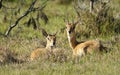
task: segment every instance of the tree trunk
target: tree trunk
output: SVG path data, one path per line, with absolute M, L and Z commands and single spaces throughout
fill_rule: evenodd
M 2 1 L 4 0 L 0 0 L 0 10 L 2 7 Z
M 90 12 L 91 14 L 94 8 L 94 0 L 90 0 Z

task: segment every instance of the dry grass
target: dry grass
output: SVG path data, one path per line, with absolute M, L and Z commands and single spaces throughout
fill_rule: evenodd
M 92 26 L 92 24 L 90 24 L 91 20 L 90 18 L 94 18 L 94 16 L 92 16 L 85 14 L 83 15 L 83 19 L 86 24 L 82 25 L 78 25 L 77 30 L 76 28 L 77 34 L 77 40 L 81 41 L 82 40 L 86 40 L 98 38 L 103 41 L 104 45 L 111 49 L 111 51 L 107 53 L 101 52 L 103 53 L 95 53 L 91 55 L 85 55 L 87 56 L 81 58 L 79 62 L 79 63 L 74 64 L 72 61 L 72 49 L 70 48 L 65 30 L 64 29 L 61 33 L 61 29 L 65 27 L 65 24 L 63 20 L 64 16 L 64 14 L 68 14 L 69 13 L 71 20 L 71 16 L 76 16 L 76 14 L 73 10 L 72 5 L 65 6 L 63 5 L 58 5 L 51 1 L 50 1 L 44 10 L 48 16 L 49 20 L 48 24 L 45 25 L 42 21 L 40 21 L 41 23 L 40 27 L 44 28 L 48 32 L 53 33 L 57 31 L 58 31 L 57 38 L 56 48 L 55 48 L 53 53 L 50 53 L 50 57 L 49 58 L 44 60 L 44 58 L 42 59 L 40 58 L 34 61 L 29 61 L 31 52 L 35 49 L 39 47 L 44 47 L 46 42 L 44 38 L 39 30 L 35 30 L 31 27 L 28 28 L 22 24 L 27 20 L 27 19 L 30 15 L 23 20 L 21 22 L 18 27 L 14 29 L 9 37 L 3 37 L 1 34 L 3 34 L 9 25 L 10 16 L 10 12 L 7 13 L 9 13 L 8 17 L 8 21 L 6 23 L 2 22 L 4 13 L 3 14 L 2 10 L 0 11 L 1 15 L 0 14 L 1 18 L 0 25 L 1 23 L 0 31 L 0 75 L 81 75 L 108 75 L 116 75 L 120 74 L 120 58 L 119 60 L 120 54 L 120 34 L 112 33 L 97 36 L 89 35 L 88 31 L 92 31 L 91 27 L 87 27 L 88 25 Z M 13 58 L 20 62 L 21 60 L 22 62 L 23 63 L 14 62 Z M 114 12 L 115 13 L 114 15 L 118 14 L 120 12 Z M 116 4 L 111 4 L 113 8 Z M 117 7 L 119 6 L 119 0 L 117 0 L 118 2 Z M 27 7 L 27 5 L 25 9 L 21 11 L 21 14 Z M 113 9 L 117 9 L 117 11 L 118 11 L 118 7 Z M 112 2 L 116 3 L 115 1 Z M 78 29 L 81 28 L 82 30 Z

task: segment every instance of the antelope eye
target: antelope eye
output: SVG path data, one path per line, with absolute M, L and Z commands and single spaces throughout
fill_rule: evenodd
M 70 35 L 72 31 L 70 29 L 69 33 Z
M 50 40 L 49 36 L 47 39 Z

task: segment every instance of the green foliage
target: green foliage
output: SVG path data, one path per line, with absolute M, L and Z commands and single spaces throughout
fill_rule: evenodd
M 0 59 L 8 59 L 3 62 L 0 61 L 0 75 L 112 75 L 116 75 L 120 74 L 120 62 L 120 58 L 119 60 L 120 54 L 120 44 L 119 46 L 120 40 L 120 33 L 119 35 L 120 29 L 120 19 L 113 17 L 119 12 L 111 12 L 116 10 L 119 11 L 119 8 L 116 6 L 118 8 L 115 8 L 102 11 L 103 14 L 107 13 L 106 17 L 98 15 L 97 16 L 92 14 L 87 11 L 89 10 L 81 11 L 80 11 L 82 22 L 83 23 L 78 24 L 76 28 L 77 40 L 88 40 L 92 38 L 99 38 L 103 41 L 105 46 L 110 47 L 111 51 L 107 53 L 95 53 L 91 55 L 89 55 L 89 54 L 84 57 L 80 58 L 80 61 L 77 63 L 73 63 L 72 60 L 72 50 L 69 45 L 67 37 L 66 32 L 64 29 L 65 27 L 65 23 L 63 19 L 64 19 L 66 15 L 66 13 L 71 21 L 72 18 L 70 17 L 74 17 L 76 22 L 76 13 L 71 4 L 67 6 L 61 5 L 56 4 L 54 1 L 49 1 L 47 5 L 43 11 L 45 12 L 49 19 L 49 21 L 46 25 L 43 20 L 39 20 L 40 24 L 37 24 L 38 26 L 43 28 L 49 33 L 53 33 L 58 32 L 57 35 L 57 39 L 56 48 L 58 48 L 58 50 L 62 50 L 62 52 L 60 52 L 56 53 L 56 57 L 54 54 L 49 60 L 44 60 L 39 59 L 34 61 L 29 61 L 31 52 L 35 49 L 39 47 L 44 47 L 46 40 L 42 35 L 40 30 L 38 29 L 34 30 L 32 27 L 32 23 L 30 27 L 27 27 L 25 24 L 26 20 L 27 22 L 31 16 L 35 18 L 36 18 L 36 12 L 32 12 L 31 14 L 27 16 L 21 21 L 20 21 L 19 25 L 14 28 L 11 33 L 9 37 L 5 37 L 1 35 L 5 33 L 6 29 L 9 27 L 10 23 L 13 24 L 17 18 L 23 14 L 29 6 L 32 0 L 24 0 L 28 2 L 27 5 L 23 5 L 20 13 L 15 16 L 11 16 L 12 9 L 5 10 L 7 12 L 7 21 L 4 21 L 4 16 L 6 13 L 2 11 L 4 10 L 2 9 L 0 11 L 0 40 L 0 48 L 4 48 L 1 50 L 0 51 Z M 18 59 L 19 60 L 24 61 L 21 63 L 11 62 L 12 61 L 11 59 L 9 63 L 9 55 Z M 118 1 L 120 0 L 112 0 L 117 3 L 111 5 L 111 7 L 116 5 L 120 5 L 116 1 L 120 2 Z M 96 29 L 100 28 L 100 34 L 97 34 Z M 14 3 L 10 3 L 9 6 L 12 7 Z M 36 6 L 41 5 L 38 1 L 38 3 Z M 8 50 L 4 51 L 3 49 L 9 49 L 9 52 Z M 14 6 L 19 4 L 15 3 Z M 39 2 L 44 1 L 45 0 L 41 0 Z M 98 16 L 100 17 L 97 21 Z M 7 5 L 6 3 L 3 4 Z
M 74 0 L 54 0 L 57 2 L 55 3 L 62 4 L 69 4 Z
M 95 22 L 98 28 L 99 32 L 99 34 L 105 34 L 103 35 L 108 34 L 115 33 L 114 28 L 115 30 L 116 25 L 117 25 L 115 20 L 113 16 L 113 12 L 111 12 L 112 10 L 108 7 L 106 6 L 102 8 L 99 12 L 96 18 Z
M 14 2 L 18 0 L 16 0 L 3 0 L 6 2 Z
M 81 36 L 84 36 L 87 37 L 87 38 L 91 36 L 100 36 L 100 35 L 112 35 L 117 33 L 120 33 L 119 30 L 120 29 L 119 24 L 120 22 L 118 21 L 119 19 L 117 19 L 114 17 L 113 11 L 115 11 L 110 7 L 110 5 L 106 5 L 99 9 L 99 11 L 97 13 L 93 11 L 94 13 L 89 13 L 88 10 L 81 10 L 81 9 L 76 10 L 79 12 L 80 15 L 81 21 L 82 22 L 80 26 L 78 26 L 77 32 L 79 34 L 80 32 Z M 80 37 L 80 35 L 78 35 Z

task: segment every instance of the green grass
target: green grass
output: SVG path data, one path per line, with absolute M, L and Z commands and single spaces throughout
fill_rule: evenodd
M 82 58 L 78 64 L 74 64 L 70 61 L 63 63 L 55 63 L 47 61 L 39 61 L 29 62 L 21 64 L 9 64 L 2 66 L 1 65 L 0 71 L 1 71 L 0 73 L 6 75 L 33 75 L 31 74 L 37 75 L 41 74 L 46 75 L 57 75 L 55 74 L 60 75 L 69 75 L 67 74 L 72 75 L 74 74 L 79 75 L 79 74 L 86 75 L 97 75 L 95 74 L 99 75 L 103 74 L 108 75 L 116 75 L 120 73 L 119 70 L 120 70 L 119 68 L 120 64 L 117 62 L 120 62 L 119 55 L 120 57 L 119 53 L 112 51 L 111 53 L 99 55 L 85 56 L 87 57 Z
M 32 51 L 38 47 L 43 47 L 44 43 L 46 42 L 45 37 L 43 37 L 40 30 L 34 30 L 31 25 L 28 29 L 28 27 L 22 24 L 26 21 L 27 21 L 30 16 L 30 15 L 24 19 L 20 22 L 19 26 L 15 27 L 12 31 L 9 37 L 5 37 L 1 35 L 0 36 L 0 48 L 7 48 L 11 51 L 16 54 L 15 57 L 21 60 L 26 60 L 25 62 L 21 63 L 12 63 L 6 62 L 2 64 L 0 62 L 0 75 L 116 75 L 120 74 L 120 58 L 119 60 L 120 54 L 120 44 L 119 46 L 120 38 L 120 34 L 116 34 L 110 33 L 107 35 L 104 34 L 99 36 L 91 36 L 87 38 L 85 38 L 85 36 L 81 34 L 80 34 L 81 36 L 76 40 L 86 40 L 99 38 L 100 39 L 104 42 L 105 42 L 105 45 L 111 48 L 111 51 L 107 53 L 97 53 L 90 55 L 88 55 L 80 59 L 79 63 L 73 63 L 71 58 L 72 56 L 72 50 L 69 45 L 68 43 L 67 36 L 65 31 L 64 29 L 61 33 L 61 29 L 65 27 L 64 19 L 66 14 L 68 14 L 71 20 L 73 15 L 74 18 L 76 15 L 73 8 L 72 9 L 72 4 L 68 5 L 58 5 L 53 1 L 49 1 L 44 11 L 48 16 L 49 20 L 48 24 L 45 25 L 43 21 L 41 20 L 39 26 L 45 29 L 48 33 L 52 33 L 53 35 L 55 32 L 59 32 L 57 34 L 57 42 L 56 46 L 60 49 L 63 49 L 65 52 L 67 56 L 67 61 L 60 63 L 62 62 L 56 62 L 47 60 L 43 60 L 39 59 L 35 61 L 28 61 L 29 59 L 29 57 Z M 11 18 L 10 17 L 10 11 L 8 11 L 8 20 L 7 22 L 3 22 L 4 13 L 1 9 L 0 11 L 0 25 L 1 23 L 0 30 L 0 34 L 4 34 L 10 23 Z M 111 2 L 111 7 L 114 8 L 114 15 L 116 15 L 120 13 L 119 9 L 120 1 L 118 0 Z M 80 25 L 76 30 L 78 34 L 80 33 L 84 33 L 84 31 L 87 32 L 87 30 L 85 30 L 85 28 L 83 32 L 78 31 L 80 30 L 78 29 L 84 25 Z M 24 9 L 22 9 L 21 13 L 16 17 L 19 17 L 23 13 L 26 8 L 27 10 L 28 5 L 26 5 Z M 84 19 L 88 20 L 87 15 L 83 15 L 85 16 Z M 12 23 L 14 23 L 16 19 L 14 18 Z M 31 14 L 33 15 L 34 18 L 35 16 L 35 14 Z M 12 6 L 12 5 L 13 4 L 9 5 Z

